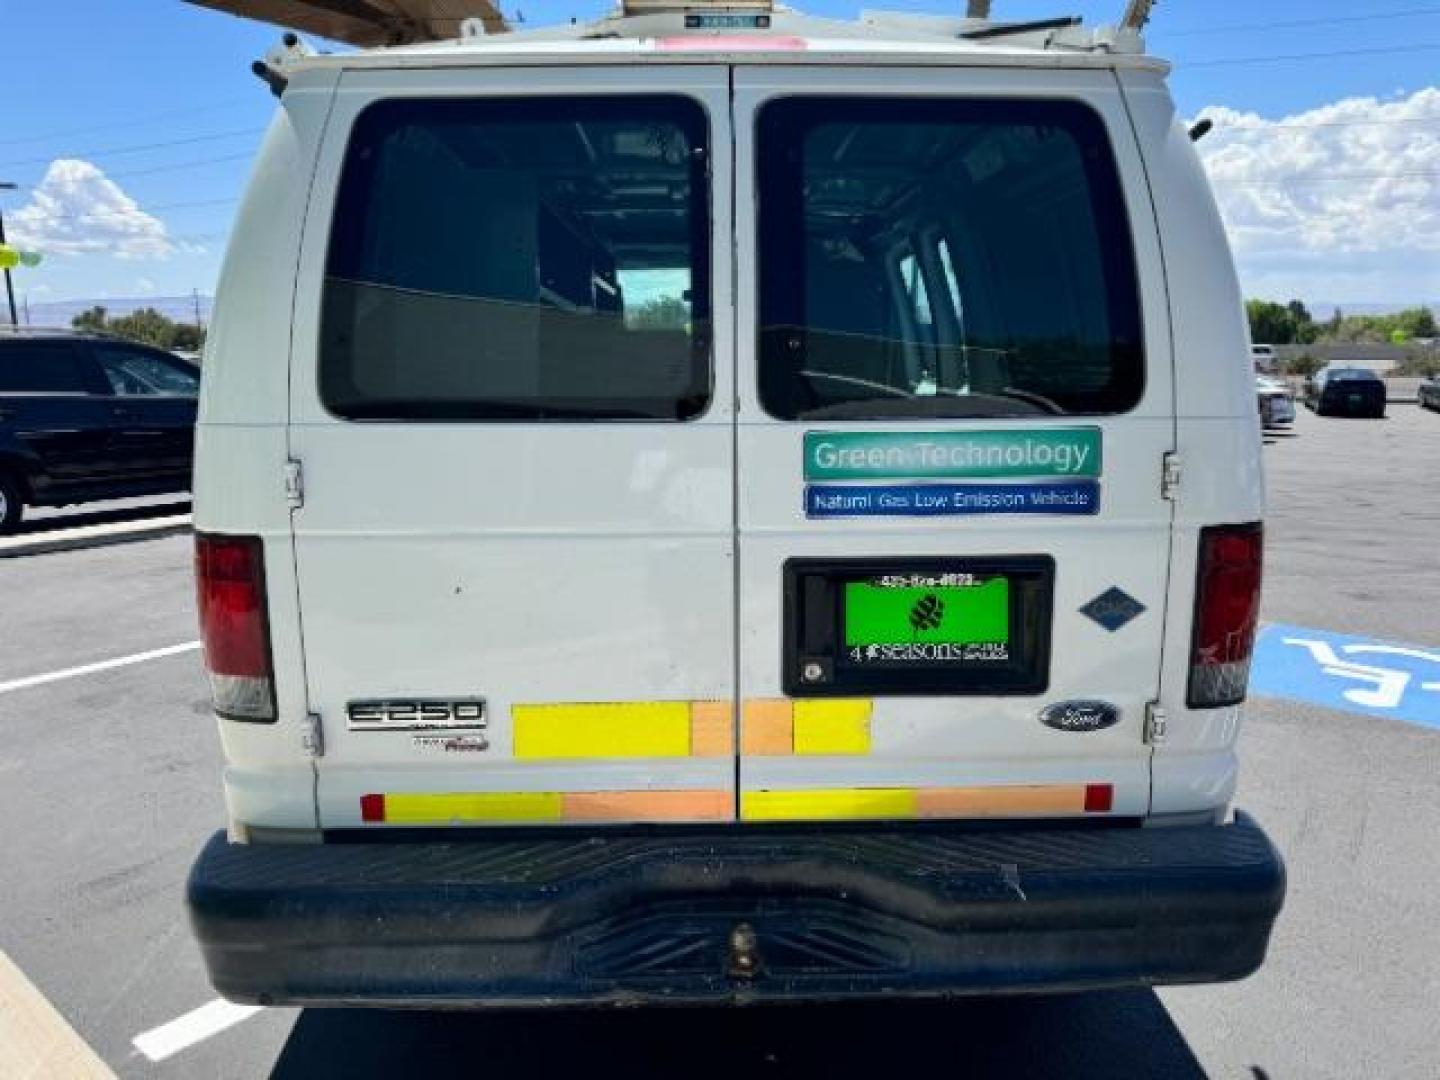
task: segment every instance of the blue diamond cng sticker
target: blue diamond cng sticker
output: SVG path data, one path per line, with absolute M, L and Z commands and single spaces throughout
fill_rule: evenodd
M 1094 621 L 1111 633 L 1115 632 L 1141 614 L 1146 610 L 1144 605 L 1118 588 L 1112 587 L 1082 606 L 1079 611 Z

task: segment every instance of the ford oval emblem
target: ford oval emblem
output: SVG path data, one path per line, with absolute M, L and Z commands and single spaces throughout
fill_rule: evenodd
M 1054 703 L 1044 708 L 1040 714 L 1041 722 L 1054 729 L 1069 732 L 1092 732 L 1111 727 L 1118 722 L 1121 713 L 1117 707 L 1107 702 L 1092 700 L 1076 700 Z

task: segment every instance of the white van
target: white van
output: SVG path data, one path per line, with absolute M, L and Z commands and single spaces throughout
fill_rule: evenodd
M 282 97 L 233 233 L 206 355 L 195 486 L 199 604 L 225 764 L 229 830 L 206 846 L 189 883 L 190 912 L 216 988 L 235 1001 L 311 1004 L 629 1003 L 1009 991 L 1234 979 L 1259 966 L 1285 891 L 1282 862 L 1255 822 L 1229 808 L 1260 588 L 1262 475 L 1246 326 L 1225 235 L 1164 75 L 1132 30 L 873 15 L 853 25 L 749 7 L 663 11 L 550 30 L 318 57 L 294 46 L 266 72 Z

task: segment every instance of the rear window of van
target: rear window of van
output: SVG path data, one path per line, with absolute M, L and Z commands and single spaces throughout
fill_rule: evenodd
M 1135 407 L 1144 391 L 1144 360 L 1135 257 L 1119 177 L 1103 122 L 1094 111 L 1074 101 L 800 97 L 768 103 L 758 121 L 759 259 L 761 399 L 776 418 L 876 419 L 910 417 L 1117 414 Z
M 385 101 L 369 107 L 354 124 L 340 185 L 326 267 L 319 359 L 321 396 L 327 408 L 344 418 L 391 420 L 684 420 L 705 410 L 711 391 L 706 117 L 696 101 L 678 96 Z

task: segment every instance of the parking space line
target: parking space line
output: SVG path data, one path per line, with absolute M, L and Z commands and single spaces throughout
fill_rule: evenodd
M 202 643 L 197 640 L 144 652 L 0 683 L 0 693 L 6 693 L 69 678 L 103 671 L 162 658 L 199 649 Z
M 262 1006 L 238 1005 L 222 999 L 216 999 L 165 1024 L 135 1036 L 131 1043 L 151 1062 L 160 1062 L 241 1022 L 263 1010 Z
M 17 1080 L 114 1080 L 115 1074 L 77 1033 L 4 952 L 0 950 L 0 1076 Z

